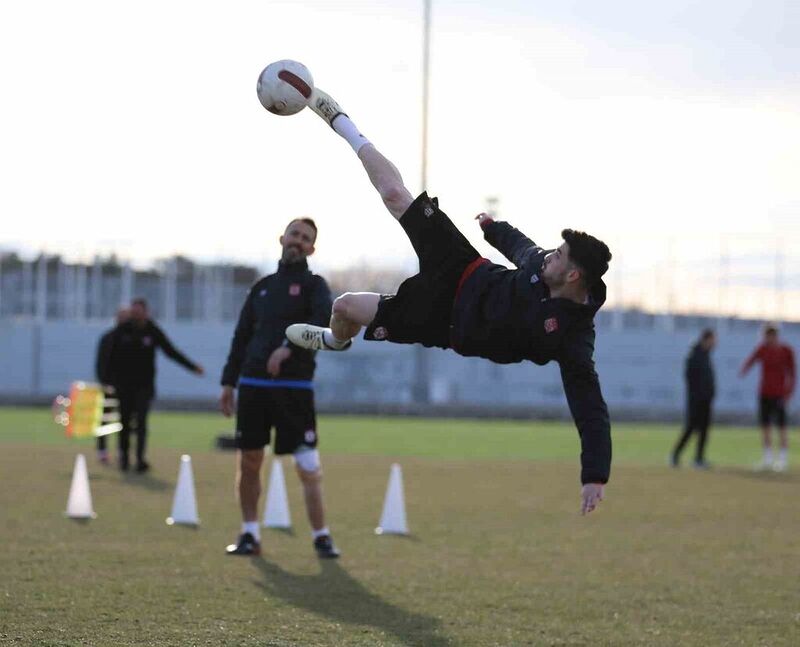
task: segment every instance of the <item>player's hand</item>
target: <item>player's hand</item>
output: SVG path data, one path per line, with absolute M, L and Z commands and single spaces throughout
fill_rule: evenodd
M 276 349 L 273 352 L 270 356 L 267 362 L 267 373 L 274 378 L 280 374 L 281 366 L 284 361 L 290 357 L 292 351 L 290 347 L 286 346 L 281 346 Z
M 199 365 L 198 365 L 194 368 L 193 372 L 197 375 L 202 377 L 205 373 L 205 371 L 203 367 Z
M 489 214 L 482 212 L 475 217 L 476 220 L 478 220 L 478 223 L 482 228 L 487 225 L 493 222 L 493 218 Z
M 224 386 L 219 401 L 221 410 L 224 416 L 229 417 L 233 415 L 235 408 L 235 396 L 233 387 L 229 386 Z
M 582 503 L 581 508 L 581 514 L 585 515 L 594 510 L 603 499 L 604 485 L 599 483 L 589 483 L 584 485 L 583 486 L 581 492 Z

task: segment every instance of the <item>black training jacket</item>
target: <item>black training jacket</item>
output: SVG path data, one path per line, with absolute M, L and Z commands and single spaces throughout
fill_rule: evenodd
M 540 274 L 546 252 L 506 222 L 491 222 L 484 227 L 484 238 L 518 268 L 514 270 L 488 262 L 478 267 L 464 282 L 454 304 L 452 338 L 453 349 L 463 355 L 483 357 L 499 363 L 512 363 L 530 360 L 542 366 L 552 360 L 558 361 L 568 404 L 581 438 L 582 483 L 606 483 L 609 477 L 611 458 L 610 422 L 607 407 L 602 395 L 593 360 L 595 334 L 593 316 L 605 301 L 606 287 L 602 280 L 591 292 L 589 302 L 584 305 L 562 298 L 552 298 Z
M 144 325 L 139 325 L 132 320 L 119 325 L 113 330 L 109 360 L 105 367 L 108 379 L 118 392 L 132 390 L 149 389 L 154 393 L 154 388 L 156 371 L 155 360 L 156 349 L 161 349 L 166 356 L 189 370 L 195 370 L 199 367 L 174 347 L 163 331 L 154 323 L 148 320 Z
M 108 385 L 112 383 L 111 370 L 111 354 L 113 350 L 114 336 L 118 326 L 106 331 L 99 340 L 96 354 L 95 369 L 96 378 L 100 384 Z
M 685 373 L 689 398 L 693 400 L 713 400 L 715 393 L 715 385 L 713 368 L 710 359 L 710 351 L 703 349 L 702 345 L 698 342 L 693 346 L 689 355 L 686 360 Z
M 300 348 L 288 342 L 285 337 L 285 331 L 288 325 L 299 322 L 327 326 L 331 315 L 332 301 L 330 290 L 323 278 L 310 272 L 304 260 L 293 264 L 279 263 L 278 272 L 261 279 L 252 286 L 242 308 L 232 341 L 228 358 L 222 374 L 221 385 L 236 386 L 240 376 L 269 379 L 266 369 L 267 362 L 272 352 L 281 345 L 288 345 L 292 350 L 291 356 L 282 364 L 280 379 L 312 380 L 315 368 L 315 352 Z

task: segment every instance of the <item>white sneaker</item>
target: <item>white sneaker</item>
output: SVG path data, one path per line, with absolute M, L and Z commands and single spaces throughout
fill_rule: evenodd
M 764 471 L 771 470 L 772 466 L 771 462 L 765 459 L 763 459 L 756 464 L 755 464 L 753 469 L 756 471 Z
M 300 323 L 288 326 L 285 332 L 287 339 L 294 344 L 303 348 L 314 350 L 323 350 L 342 351 L 348 349 L 352 344 L 352 340 L 348 340 L 343 346 L 339 347 L 329 345 L 325 340 L 324 332 L 330 332 L 330 328 L 326 328 L 309 324 L 305 324 Z
M 777 458 L 772 465 L 772 470 L 775 472 L 783 472 L 787 470 L 788 466 L 788 461 L 784 458 Z
M 318 88 L 314 88 L 311 98 L 309 102 L 309 107 L 332 127 L 332 123 L 337 116 L 345 114 L 337 102 L 329 95 Z

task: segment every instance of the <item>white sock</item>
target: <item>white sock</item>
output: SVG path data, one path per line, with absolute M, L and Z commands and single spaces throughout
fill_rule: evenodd
M 334 119 L 332 125 L 333 129 L 348 142 L 355 152 L 358 153 L 359 149 L 363 146 L 370 143 L 359 131 L 355 125 L 347 115 L 341 114 Z
M 258 521 L 245 521 L 242 525 L 242 533 L 250 533 L 256 540 L 260 542 L 260 526 Z
M 788 461 L 788 452 L 787 448 L 781 448 L 779 451 L 779 460 L 784 463 Z
M 349 340 L 340 340 L 334 336 L 332 330 L 326 329 L 323 333 L 323 339 L 326 344 L 331 347 L 336 348 L 342 348 L 346 345 Z
M 313 530 L 312 528 L 312 535 L 313 539 L 317 539 L 319 537 L 323 536 L 330 535 L 330 533 L 329 528 L 326 526 L 319 530 Z
M 772 449 L 770 448 L 764 448 L 763 453 L 763 462 L 768 464 L 772 462 L 773 458 Z

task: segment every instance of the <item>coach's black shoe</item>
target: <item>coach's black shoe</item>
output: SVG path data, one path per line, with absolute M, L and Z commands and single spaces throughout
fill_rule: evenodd
M 333 559 L 337 558 L 341 555 L 334 544 L 330 535 L 324 535 L 314 539 L 314 547 L 319 558 L 328 559 Z
M 138 462 L 135 469 L 137 473 L 145 473 L 149 471 L 150 470 L 150 466 L 148 462 L 141 460 L 143 461 Z
M 231 544 L 226 547 L 226 553 L 229 555 L 233 555 L 256 556 L 261 554 L 260 544 L 251 533 L 245 532 L 240 535 L 236 544 Z

